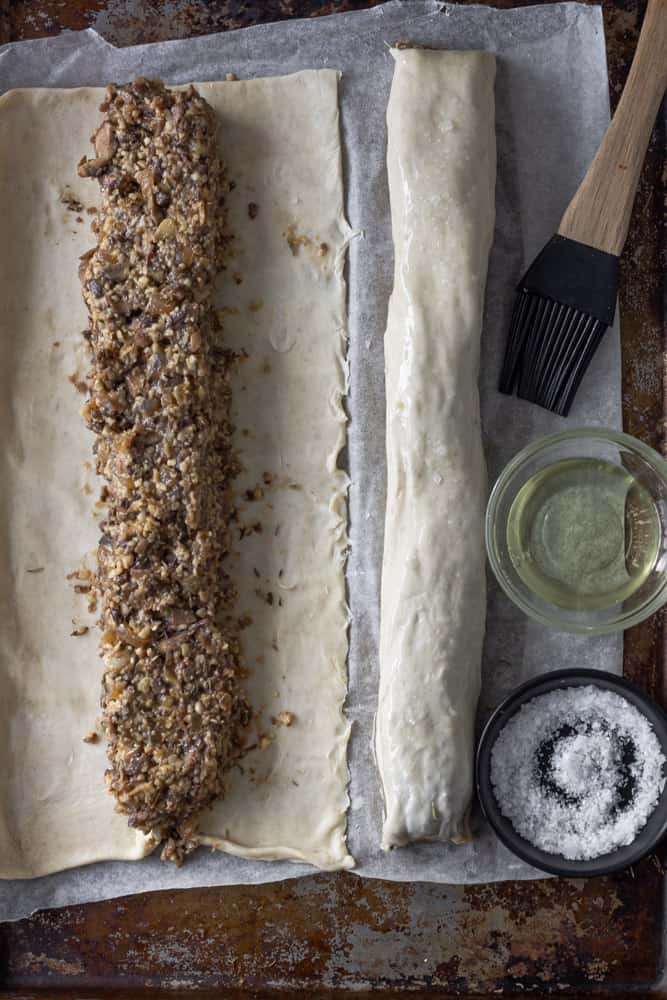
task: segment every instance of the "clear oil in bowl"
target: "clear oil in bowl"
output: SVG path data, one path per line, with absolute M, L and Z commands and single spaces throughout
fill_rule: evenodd
M 522 486 L 511 505 L 507 525 L 507 541 L 509 554 L 516 571 L 529 589 L 556 606 L 574 610 L 603 609 L 626 600 L 640 588 L 655 567 L 661 544 L 661 521 L 652 497 L 631 473 L 621 466 L 596 458 L 574 458 L 557 461 L 538 471 Z

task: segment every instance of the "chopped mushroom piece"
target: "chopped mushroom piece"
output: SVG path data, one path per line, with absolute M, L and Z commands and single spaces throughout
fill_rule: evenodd
M 118 143 L 110 121 L 105 121 L 95 134 L 94 142 L 96 158 L 88 160 L 84 157 L 79 164 L 78 172 L 81 177 L 98 176 L 106 166 L 107 168 L 118 148 Z
M 283 710 L 273 717 L 272 718 L 272 722 L 276 725 L 287 727 L 291 727 L 291 726 L 295 719 L 295 715 L 292 711 Z

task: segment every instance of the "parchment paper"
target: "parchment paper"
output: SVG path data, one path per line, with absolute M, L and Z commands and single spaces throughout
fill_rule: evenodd
M 376 703 L 380 576 L 384 507 L 384 403 L 382 342 L 393 262 L 385 167 L 385 113 L 393 65 L 387 46 L 400 40 L 436 47 L 491 49 L 499 54 L 496 90 L 498 161 L 496 234 L 490 264 L 482 350 L 481 399 L 490 482 L 516 451 L 538 435 L 566 426 L 592 424 L 621 427 L 620 350 L 617 326 L 605 336 L 567 422 L 526 403 L 499 395 L 496 387 L 516 280 L 553 231 L 598 145 L 610 113 L 601 9 L 568 3 L 506 11 L 394 0 L 370 11 L 263 26 L 190 40 L 116 49 L 92 31 L 0 47 L 0 91 L 21 86 L 80 86 L 127 80 L 137 74 L 156 75 L 171 83 L 221 79 L 230 71 L 241 77 L 280 75 L 306 68 L 332 67 L 343 71 L 341 94 L 348 219 L 360 236 L 351 243 L 349 265 L 350 393 L 349 397 L 350 549 L 348 576 L 351 613 L 348 714 L 352 721 L 349 844 L 360 875 L 397 880 L 426 880 L 453 883 L 544 877 L 508 854 L 477 816 L 478 839 L 465 846 L 419 845 L 384 854 L 379 849 L 382 800 L 371 754 L 371 726 Z M 298 864 L 250 862 L 200 850 L 180 871 L 152 857 L 141 862 L 100 864 L 39 879 L 0 884 L 0 920 L 20 917 L 39 907 L 58 906 L 154 889 L 271 881 L 312 873 L 313 869 Z M 583 638 L 555 633 L 528 622 L 490 580 L 480 724 L 511 688 L 543 670 L 580 665 L 621 671 L 622 637 Z M 73 150 L 73 168 L 83 150 Z

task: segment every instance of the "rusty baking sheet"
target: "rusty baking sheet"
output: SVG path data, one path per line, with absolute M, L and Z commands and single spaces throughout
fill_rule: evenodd
M 653 856 L 629 872 L 588 881 L 552 880 L 473 886 L 391 883 L 363 880 L 340 873 L 275 884 L 161 892 L 43 912 L 27 920 L 0 926 L 0 995 L 8 997 L 107 996 L 119 999 L 194 994 L 200 997 L 251 998 L 300 994 L 314 1000 L 353 990 L 357 997 L 410 991 L 415 998 L 562 993 L 569 997 L 592 994 L 617 998 L 644 995 L 667 997 L 663 984 L 664 874 L 661 858 Z M 53 0 L 0 0 L 0 43 L 93 26 L 112 42 L 121 45 L 202 34 L 295 16 L 310 16 L 373 6 L 369 0 Z M 622 266 L 621 306 L 624 429 L 655 447 L 664 447 L 666 409 L 663 387 L 662 231 L 664 128 L 657 128 L 651 141 Z M 664 639 L 660 614 L 626 634 L 624 672 L 667 705 Z M 645 3 L 637 0 L 603 3 L 613 106 L 630 64 Z M 527 1 L 495 0 L 495 7 L 526 6 Z

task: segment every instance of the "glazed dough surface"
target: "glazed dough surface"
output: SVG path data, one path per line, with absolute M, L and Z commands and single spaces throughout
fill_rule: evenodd
M 345 842 L 348 725 L 344 717 L 346 632 L 343 555 L 346 542 L 345 477 L 335 463 L 346 434 L 340 399 L 344 390 L 345 291 L 342 272 L 348 229 L 344 217 L 335 71 L 309 71 L 282 78 L 200 86 L 219 114 L 221 151 L 237 188 L 229 195 L 234 258 L 220 279 L 219 298 L 230 345 L 248 352 L 234 384 L 238 444 L 245 468 L 239 484 L 239 522 L 251 528 L 234 555 L 241 610 L 253 620 L 243 634 L 251 698 L 261 712 L 257 726 L 258 748 L 230 778 L 230 795 L 201 823 L 210 843 L 243 857 L 303 859 L 324 868 L 350 865 Z M 95 631 L 70 637 L 75 626 L 92 622 L 84 600 L 65 579 L 97 545 L 94 505 L 100 488 L 90 464 L 92 439 L 78 413 L 82 400 L 68 378 L 86 371 L 80 335 L 87 323 L 77 275 L 78 257 L 93 244 L 89 214 L 70 211 L 60 200 L 66 187 L 86 206 L 94 206 L 98 186 L 76 176 L 76 165 L 100 120 L 101 89 L 12 91 L 0 99 L 0 459 L 2 482 L 0 499 L 0 878 L 30 877 L 98 860 L 141 858 L 147 851 L 145 838 L 129 829 L 104 788 L 105 742 L 83 743 L 99 715 L 100 662 Z M 261 482 L 265 497 L 246 503 L 242 492 Z M 294 713 L 289 726 L 271 722 L 283 712 Z
M 495 173 L 494 85 L 495 61 L 491 53 L 391 50 L 396 63 L 388 110 L 388 170 L 396 269 L 385 338 L 388 475 L 381 608 L 380 687 L 376 726 L 376 755 L 385 799 L 382 845 L 385 849 L 421 839 L 460 841 L 468 836 L 467 819 L 472 787 L 474 726 L 485 619 L 485 566 L 483 527 L 486 481 L 477 386 L 482 314 L 488 255 L 493 234 Z

